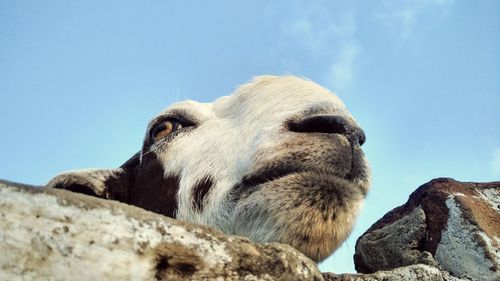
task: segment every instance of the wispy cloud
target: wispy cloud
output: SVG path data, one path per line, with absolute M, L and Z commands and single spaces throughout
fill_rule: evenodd
M 360 50 L 360 47 L 353 41 L 347 41 L 345 42 L 341 42 L 339 48 L 339 52 L 337 58 L 331 67 L 330 77 L 333 85 L 340 89 L 349 89 L 353 81 L 354 70 L 355 64 L 354 64 Z
M 385 25 L 389 29 L 393 32 L 397 33 L 401 40 L 405 41 L 413 35 L 416 27 L 419 23 L 419 20 L 427 13 L 433 13 L 440 20 L 446 17 L 454 1 L 455 0 L 412 0 L 408 1 L 385 1 L 382 10 L 374 13 L 374 18 Z
M 301 5 L 297 9 L 297 14 L 289 21 L 285 22 L 282 26 L 282 28 L 286 34 L 299 38 L 308 47 L 315 51 L 321 51 L 331 46 L 332 42 L 340 38 L 351 37 L 355 31 L 355 23 L 352 14 L 346 13 L 333 16 L 327 8 L 311 5 Z
M 360 53 L 361 48 L 355 39 L 356 28 L 355 15 L 347 9 L 334 9 L 321 4 L 314 4 L 308 1 L 299 1 L 295 7 L 292 17 L 282 25 L 283 32 L 288 36 L 303 44 L 316 59 L 324 62 L 324 71 L 325 79 L 331 88 L 337 91 L 345 91 L 351 86 L 355 77 L 355 63 Z
M 492 175 L 495 177 L 499 177 L 500 179 L 500 146 L 499 148 L 495 148 L 493 152 L 493 159 L 491 163 L 491 169 Z

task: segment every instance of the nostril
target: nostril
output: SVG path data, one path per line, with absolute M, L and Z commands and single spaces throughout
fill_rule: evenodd
M 299 121 L 291 121 L 288 125 L 290 130 L 296 132 L 304 132 L 302 133 L 311 132 L 322 133 L 343 134 L 347 133 L 347 120 L 339 116 L 320 115 L 316 116 L 308 117 Z
M 363 130 L 358 128 L 358 129 L 355 130 L 354 135 L 355 139 L 356 139 L 360 146 L 364 144 L 366 140 L 366 136 Z
M 293 132 L 310 133 L 318 133 L 341 134 L 345 135 L 361 145 L 365 142 L 366 138 L 365 134 L 360 128 L 356 126 L 351 124 L 349 120 L 343 117 L 334 115 L 316 115 L 318 116 L 313 116 L 297 121 L 288 121 L 288 129 Z

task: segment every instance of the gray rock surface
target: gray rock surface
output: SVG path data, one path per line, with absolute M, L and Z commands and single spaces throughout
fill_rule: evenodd
M 499 266 L 500 262 L 500 214 L 499 210 L 500 202 L 500 182 L 484 183 L 463 183 L 448 179 L 435 179 L 417 189 L 403 206 L 397 208 L 388 213 L 359 238 L 356 244 L 355 263 L 358 272 L 371 273 L 381 270 L 389 270 L 398 267 L 416 264 L 425 264 L 438 267 L 456 277 L 477 280 L 500 280 Z M 446 275 L 447 280 L 452 280 L 452 276 Z
M 388 213 L 359 238 L 356 247 L 355 262 L 357 270 L 365 274 L 348 274 L 320 273 L 313 261 L 289 246 L 280 244 L 256 244 L 245 238 L 227 235 L 207 227 L 181 222 L 128 205 L 61 190 L 42 189 L 0 181 L 0 280 L 243 280 L 303 280 L 384 281 L 440 280 L 449 281 L 472 280 L 499 280 L 500 182 L 488 183 L 462 183 L 447 179 L 436 179 L 418 188 L 411 196 L 406 204 Z
M 255 244 L 242 237 L 227 236 L 210 228 L 184 223 L 125 204 L 91 197 L 62 190 L 39 190 L 18 186 L 5 182 L 0 183 L 0 280 L 174 280 L 324 280 L 314 262 L 291 247 L 279 244 Z
M 420 280 L 433 281 L 440 281 L 445 280 L 441 271 L 437 268 L 421 264 L 417 265 L 413 265 L 404 267 L 397 268 L 393 270 L 387 271 L 379 271 L 375 273 L 371 274 L 341 274 L 325 273 L 324 277 L 326 281 L 416 281 Z

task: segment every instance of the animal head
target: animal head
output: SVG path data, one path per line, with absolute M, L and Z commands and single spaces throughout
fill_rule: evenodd
M 120 201 L 187 222 L 211 226 L 228 234 L 245 236 L 257 242 L 279 242 L 292 245 L 316 261 L 321 261 L 333 252 L 346 238 L 353 226 L 355 218 L 369 187 L 369 168 L 361 149 L 366 137 L 340 99 L 335 95 L 311 81 L 295 77 L 282 77 L 262 76 L 240 87 L 230 96 L 221 97 L 211 104 L 187 101 L 174 104 L 159 114 L 149 123 L 142 149 L 118 169 L 102 170 L 82 170 L 61 174 L 50 181 L 48 187 L 65 189 Z

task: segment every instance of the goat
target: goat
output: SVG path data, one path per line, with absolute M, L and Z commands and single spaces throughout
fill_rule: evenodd
M 180 220 L 213 227 L 227 234 L 245 236 L 257 242 L 279 242 L 291 245 L 316 261 L 321 261 L 330 255 L 348 236 L 370 185 L 370 170 L 361 147 L 365 140 L 364 133 L 338 97 L 315 83 L 302 78 L 292 77 L 261 76 L 238 88 L 232 95 L 219 98 L 213 103 L 186 101 L 171 105 L 149 123 L 141 150 L 119 168 L 104 170 L 91 169 L 68 172 L 57 176 L 48 183 L 48 188 L 61 188 L 127 203 Z

